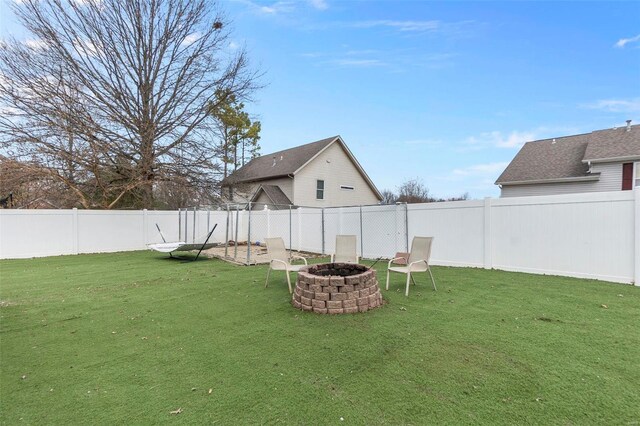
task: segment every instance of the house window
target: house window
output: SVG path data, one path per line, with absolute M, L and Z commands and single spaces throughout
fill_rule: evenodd
M 640 187 L 640 161 L 639 163 L 635 163 L 635 187 Z
M 316 191 L 316 199 L 321 200 L 325 199 L 324 198 L 324 180 L 317 180 Z
M 345 190 L 349 190 L 351 191 L 355 189 L 354 186 L 348 185 L 342 185 L 341 184 L 340 189 Z
M 631 190 L 633 187 L 634 164 L 635 163 L 624 163 L 622 166 L 622 190 Z

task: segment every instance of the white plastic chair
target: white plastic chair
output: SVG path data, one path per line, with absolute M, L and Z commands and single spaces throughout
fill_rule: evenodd
M 436 285 L 430 267 L 429 262 L 433 237 L 414 237 L 412 242 L 411 251 L 407 262 L 407 266 L 391 266 L 394 261 L 402 258 L 395 258 L 389 261 L 387 272 L 386 289 L 388 291 L 389 287 L 390 272 L 402 273 L 407 275 L 405 296 L 408 296 L 409 292 L 409 286 L 412 279 L 412 273 L 421 272 L 429 272 L 434 289 L 437 291 Z
M 359 263 L 359 257 L 357 254 L 357 240 L 355 235 L 336 235 L 336 253 L 331 255 L 331 263 L 337 262 L 344 263 Z
M 292 293 L 291 283 L 289 273 L 292 272 L 298 272 L 302 266 L 307 266 L 307 262 L 305 258 L 291 254 L 291 259 L 296 258 L 304 260 L 304 265 L 292 265 L 290 262 L 283 239 L 279 237 L 277 238 L 266 238 L 265 241 L 266 244 L 268 257 L 270 261 L 265 284 L 267 288 L 270 272 L 272 270 L 285 270 L 289 292 Z

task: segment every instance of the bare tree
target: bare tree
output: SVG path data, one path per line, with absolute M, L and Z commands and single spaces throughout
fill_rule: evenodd
M 220 177 L 214 141 L 208 129 L 209 111 L 212 105 L 227 101 L 215 95 L 222 92 L 244 100 L 256 86 L 256 74 L 249 69 L 245 50 L 229 51 L 227 22 L 215 5 L 206 0 L 24 0 L 13 4 L 15 14 L 33 38 L 26 42 L 11 39 L 0 43 L 0 141 L 5 156 L 36 166 L 74 195 L 77 204 L 86 208 L 154 207 L 154 190 L 162 182 L 187 181 L 193 187 L 214 190 Z
M 397 202 L 398 198 L 398 197 L 392 190 L 386 189 L 381 192 L 382 198 L 382 204 L 393 204 Z
M 434 201 L 434 198 L 430 197 L 428 189 L 419 178 L 405 180 L 398 189 L 398 196 L 396 201 L 408 203 L 425 203 Z

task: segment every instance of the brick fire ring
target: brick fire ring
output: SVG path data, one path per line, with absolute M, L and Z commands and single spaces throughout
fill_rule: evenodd
M 298 274 L 295 289 L 292 298 L 292 305 L 298 309 L 323 314 L 338 314 L 364 312 L 382 305 L 383 301 L 376 275 L 376 271 L 363 265 L 343 263 L 328 263 L 302 267 Z

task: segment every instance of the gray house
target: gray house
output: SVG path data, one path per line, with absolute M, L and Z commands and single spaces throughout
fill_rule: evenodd
M 632 125 L 629 119 L 625 127 L 594 131 L 589 133 L 528 142 L 522 148 L 500 176 L 495 183 L 501 187 L 501 197 L 506 197 L 629 190 L 640 185 L 640 125 Z
M 261 208 L 266 204 L 280 206 L 292 205 L 322 207 L 377 204 L 382 200 L 382 196 L 362 167 L 348 148 L 340 136 L 332 137 L 270 154 L 266 154 L 254 159 L 223 180 L 222 185 L 230 200 L 236 202 L 256 202 L 256 208 Z

